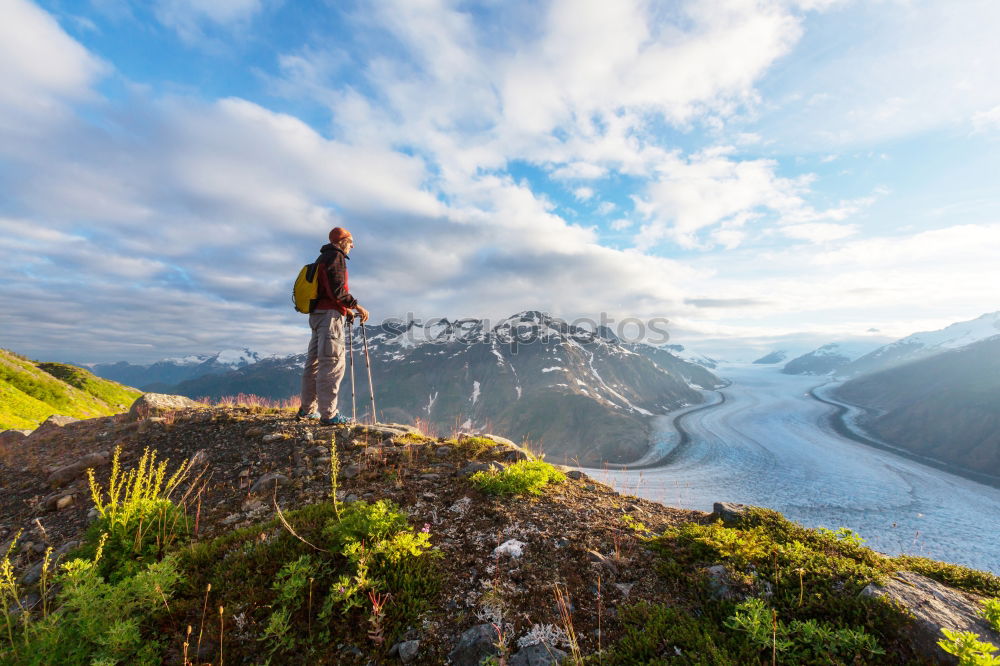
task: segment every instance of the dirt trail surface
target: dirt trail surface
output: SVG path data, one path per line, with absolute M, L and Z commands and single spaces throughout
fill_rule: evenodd
M 236 408 L 208 410 L 188 410 L 135 422 L 121 416 L 80 421 L 47 431 L 0 450 L 0 543 L 4 548 L 19 530 L 23 532 L 15 560 L 19 576 L 36 568 L 46 547 L 58 549 L 81 539 L 93 515 L 85 468 L 94 464 L 97 480 L 104 482 L 110 473 L 110 459 L 117 446 L 123 468 L 133 467 L 147 446 L 169 462 L 170 471 L 181 461 L 195 459 L 192 477 L 201 479 L 186 501 L 186 510 L 197 519 L 195 540 L 203 541 L 226 532 L 274 518 L 276 503 L 284 512 L 330 499 L 330 441 L 337 443 L 341 468 L 340 494 L 345 501 L 391 499 L 409 514 L 411 523 L 429 530 L 432 544 L 442 551 L 443 586 L 433 614 L 421 626 L 419 663 L 442 663 L 467 629 L 481 623 L 481 600 L 485 590 L 501 591 L 515 637 L 537 624 L 560 624 L 552 586 L 563 584 L 572 602 L 574 627 L 585 654 L 617 638 L 616 607 L 639 599 L 666 601 L 670 593 L 657 578 L 656 558 L 625 520 L 642 522 L 647 533 L 660 533 L 668 526 L 709 520 L 704 512 L 675 509 L 619 493 L 578 473 L 537 497 L 499 498 L 479 493 L 467 479 L 470 451 L 440 439 L 393 437 L 387 433 L 347 427 L 323 427 L 287 415 Z M 512 449 L 500 443 L 490 450 L 474 452 L 480 462 L 512 460 Z M 520 543 L 520 557 L 498 547 L 512 540 Z M 184 620 L 177 617 L 178 645 Z

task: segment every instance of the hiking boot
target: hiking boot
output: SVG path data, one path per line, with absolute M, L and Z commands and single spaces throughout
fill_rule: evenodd
M 320 418 L 319 420 L 320 424 L 325 426 L 338 425 L 345 425 L 353 423 L 353 419 L 344 416 L 339 413 L 330 418 Z
M 319 413 L 313 412 L 307 413 L 304 409 L 300 407 L 297 412 L 296 417 L 297 420 L 306 419 L 319 419 L 320 417 Z

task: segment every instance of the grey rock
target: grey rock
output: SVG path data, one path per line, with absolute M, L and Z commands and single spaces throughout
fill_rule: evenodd
M 298 477 L 306 477 L 310 475 L 310 470 L 305 467 L 298 467 L 293 470 L 293 476 Z
M 282 440 L 286 438 L 283 433 L 271 433 L 263 436 L 262 441 L 264 443 L 270 443 Z
M 264 475 L 257 479 L 251 487 L 249 492 L 255 494 L 263 492 L 269 492 L 278 485 L 285 486 L 291 483 L 290 479 L 286 476 L 280 473 L 273 472 Z
M 61 415 L 51 415 L 31 433 L 28 437 L 29 442 L 45 437 L 50 434 L 61 431 L 63 427 L 79 420 L 72 417 Z
M 717 599 L 735 599 L 740 596 L 732 587 L 733 582 L 728 570 L 724 564 L 718 564 L 702 569 L 707 578 L 710 594 Z
M 884 586 L 870 584 L 860 594 L 867 597 L 880 597 L 900 603 L 915 617 L 909 629 L 911 639 L 921 652 L 935 655 L 939 660 L 954 663 L 954 658 L 949 656 L 936 644 L 942 638 L 941 629 L 945 628 L 955 631 L 967 631 L 979 634 L 981 640 L 1000 646 L 1000 632 L 995 631 L 980 615 L 982 597 L 949 587 L 920 574 L 904 571 L 896 573 Z
M 528 452 L 519 448 L 512 450 L 506 450 L 500 458 L 506 462 L 515 462 L 524 461 L 532 459 Z
M 49 576 L 53 575 L 57 570 L 57 566 L 67 553 L 79 545 L 79 541 L 74 540 L 65 543 L 53 552 L 50 559 L 49 570 Z M 26 571 L 22 577 L 20 582 L 24 585 L 33 585 L 40 581 L 41 577 L 44 560 L 38 562 Z
M 479 624 L 465 631 L 461 636 L 457 645 L 448 655 L 450 662 L 455 666 L 477 666 L 486 658 L 499 656 L 499 652 L 495 644 L 497 637 L 496 631 L 491 624 Z
M 316 445 L 309 449 L 308 452 L 310 455 L 323 457 L 325 456 L 329 456 L 330 452 L 330 448 L 328 446 L 320 445 Z
M 74 504 L 74 495 L 70 494 L 59 498 L 56 503 L 56 510 L 62 510 L 68 508 Z
M 509 666 L 556 666 L 562 662 L 569 654 L 553 646 L 546 645 L 545 643 L 538 643 L 523 648 L 511 657 L 507 662 Z
M 363 468 L 358 464 L 351 464 L 344 467 L 340 470 L 340 478 L 347 480 L 354 478 L 360 474 Z
M 303 439 L 306 441 L 313 441 L 314 439 L 314 433 L 310 430 L 305 430 L 303 434 Z
M 615 576 L 618 572 L 618 568 L 611 560 L 595 550 L 588 550 L 587 552 L 589 560 L 598 564 Z
M 324 456 L 322 457 L 317 457 L 314 462 L 317 467 L 321 467 L 325 469 L 329 467 L 331 459 L 332 458 Z
M 358 501 L 358 496 L 354 493 L 350 493 L 345 496 L 344 501 L 345 504 L 349 504 Z
M 130 419 L 136 420 L 169 412 L 185 409 L 205 408 L 205 406 L 191 399 L 184 396 L 155 393 L 146 393 L 134 401 L 128 413 Z
M 503 437 L 491 434 L 485 433 L 480 434 L 467 432 L 460 432 L 457 439 L 460 443 L 465 439 L 472 437 L 478 437 L 488 439 L 498 444 L 504 445 L 511 448 L 517 449 L 521 448 L 511 440 Z
M 407 664 L 411 663 L 417 658 L 419 650 L 420 642 L 419 640 L 409 640 L 399 643 L 397 653 L 402 663 Z
M 189 459 L 189 469 L 198 469 L 207 465 L 210 460 L 210 455 L 206 449 L 200 449 Z
M 439 457 L 443 457 L 448 455 L 453 451 L 452 447 L 448 446 L 439 446 L 435 451 L 435 455 Z
M 48 485 L 54 488 L 59 488 L 84 475 L 86 469 L 100 466 L 108 462 L 106 454 L 100 453 L 90 453 L 71 464 L 61 467 L 53 471 L 47 478 Z
M 737 525 L 744 516 L 749 507 L 743 504 L 727 502 L 716 502 L 713 506 L 713 516 L 722 520 L 724 524 L 729 527 Z
M 576 480 L 581 480 L 587 478 L 583 472 L 579 470 L 570 470 L 566 472 L 566 476 L 571 479 Z
M 464 466 L 458 473 L 463 478 L 472 476 L 475 472 L 492 470 L 501 471 L 505 468 L 502 464 L 492 461 L 488 462 L 479 462 L 473 461 Z
M 431 481 L 440 479 L 440 475 L 435 473 L 426 473 L 420 475 L 419 478 L 423 480 L 429 480 Z

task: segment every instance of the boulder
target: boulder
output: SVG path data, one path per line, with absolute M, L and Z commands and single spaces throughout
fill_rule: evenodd
M 937 646 L 937 641 L 943 638 L 942 628 L 956 631 L 977 633 L 983 641 L 1000 645 L 1000 632 L 995 631 L 980 614 L 982 598 L 977 595 L 952 588 L 918 573 L 904 571 L 897 573 L 883 586 L 872 583 L 859 594 L 869 597 L 880 597 L 902 604 L 914 617 L 911 632 L 911 638 L 920 651 L 929 655 L 933 654 L 940 660 L 954 663 L 954 659 Z
M 109 455 L 105 452 L 97 452 L 84 455 L 82 458 L 68 465 L 59 468 L 53 471 L 47 478 L 47 484 L 53 488 L 59 488 L 84 475 L 85 471 L 89 468 L 93 468 L 107 463 Z
M 419 640 L 410 640 L 402 642 L 398 646 L 397 653 L 400 659 L 403 664 L 408 664 L 412 662 L 417 658 L 419 650 L 420 642 Z
M 39 438 L 55 432 L 61 431 L 64 426 L 79 420 L 73 417 L 62 415 L 54 415 L 50 416 L 44 421 L 29 436 L 29 440 L 35 440 Z
M 727 502 L 716 502 L 713 506 L 713 516 L 722 520 L 725 526 L 730 527 L 737 525 L 744 516 L 749 507 L 743 504 Z
M 30 430 L 15 430 L 8 430 L 0 431 L 0 446 L 15 445 L 23 442 L 32 431 Z
M 351 479 L 359 475 L 363 468 L 357 464 L 351 464 L 344 467 L 340 469 L 340 478 L 347 480 Z
M 184 396 L 155 393 L 146 393 L 135 400 L 129 410 L 128 415 L 131 420 L 138 420 L 153 416 L 184 409 L 204 408 L 204 405 Z
M 550 646 L 544 643 L 537 643 L 532 645 L 522 648 L 507 661 L 508 666 L 557 666 L 563 662 L 569 655 L 565 652 L 553 646 Z
M 448 655 L 451 664 L 455 666 L 478 666 L 484 660 L 490 657 L 499 657 L 499 650 L 495 644 L 498 639 L 497 632 L 491 624 L 480 624 L 469 629 L 462 634 L 457 645 Z
M 264 492 L 270 492 L 277 486 L 282 486 L 289 485 L 291 482 L 288 477 L 280 473 L 273 472 L 261 476 L 251 487 L 249 492 L 253 494 L 258 494 Z

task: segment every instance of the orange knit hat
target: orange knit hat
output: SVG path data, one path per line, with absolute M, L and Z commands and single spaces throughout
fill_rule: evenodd
M 344 239 L 348 238 L 352 238 L 352 234 L 347 230 L 343 228 L 339 227 L 334 227 L 329 233 L 329 239 L 331 243 L 336 243 Z

